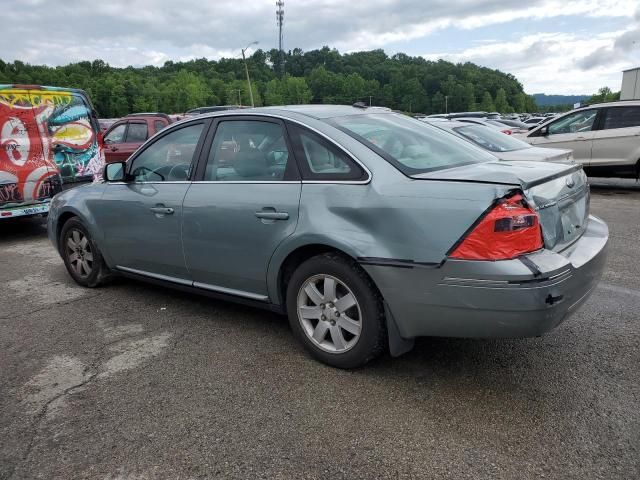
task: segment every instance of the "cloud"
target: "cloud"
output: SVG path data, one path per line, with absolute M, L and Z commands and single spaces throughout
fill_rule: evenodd
M 275 2 L 271 0 L 248 1 L 226 0 L 207 1 L 195 0 L 115 0 L 92 2 L 84 0 L 5 0 L 0 37 L 2 59 L 52 65 L 64 64 L 74 61 L 100 58 L 115 66 L 140 65 L 161 65 L 168 60 L 183 60 L 203 57 L 214 59 L 239 56 L 241 48 L 253 40 L 258 40 L 260 49 L 269 50 L 277 45 Z M 525 2 L 507 2 L 500 0 L 372 0 L 365 2 L 345 2 L 341 0 L 298 0 L 285 3 L 285 48 L 299 47 L 306 50 L 327 45 L 346 51 L 379 48 L 402 42 L 408 46 L 417 39 L 425 39 L 445 29 L 457 30 L 464 39 L 465 32 L 488 26 L 528 20 L 562 17 L 630 19 L 629 14 L 637 8 L 637 0 L 529 0 Z M 470 60 L 514 73 L 527 86 L 547 85 L 536 76 L 576 71 L 581 69 L 596 73 L 603 67 L 616 68 L 637 51 L 638 30 L 629 29 L 604 38 L 558 33 L 524 36 L 517 42 L 503 40 L 469 42 L 469 48 L 457 53 L 443 51 L 440 56 L 456 60 Z M 591 88 L 584 78 L 562 78 L 563 87 L 569 88 L 572 80 L 576 87 Z M 640 8 L 635 17 L 640 18 Z

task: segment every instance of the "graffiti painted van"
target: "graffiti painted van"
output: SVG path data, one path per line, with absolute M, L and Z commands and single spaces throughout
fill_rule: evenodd
M 80 90 L 29 85 L 0 85 L 0 220 L 20 216 L 43 214 L 48 212 L 50 199 L 62 189 L 63 184 L 101 180 L 104 163 L 104 157 L 99 136 L 100 131 L 95 112 L 86 93 Z

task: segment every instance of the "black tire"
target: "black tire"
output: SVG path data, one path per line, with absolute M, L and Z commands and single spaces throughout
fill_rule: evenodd
M 75 217 L 68 220 L 63 226 L 61 231 L 59 244 L 60 252 L 68 272 L 77 284 L 85 287 L 92 288 L 97 287 L 105 283 L 110 277 L 110 271 L 106 265 L 100 251 L 86 228 L 78 218 Z M 83 255 L 87 255 L 86 264 L 91 267 L 89 273 L 82 266 L 79 273 L 77 260 L 71 254 L 75 253 L 68 244 L 69 240 L 74 241 L 74 238 L 86 238 L 87 241 Z M 87 253 L 92 257 L 89 262 Z
M 360 367 L 379 356 L 385 351 L 388 342 L 383 302 L 381 296 L 372 281 L 357 263 L 348 257 L 335 253 L 326 253 L 311 258 L 304 262 L 294 271 L 287 284 L 286 299 L 287 313 L 293 333 L 314 358 L 333 367 L 348 369 Z M 299 293 L 308 280 L 317 275 L 328 275 L 336 278 L 348 288 L 355 297 L 359 306 L 361 328 L 359 337 L 354 345 L 346 351 L 338 353 L 325 351 L 313 342 L 305 331 L 298 314 L 298 297 Z

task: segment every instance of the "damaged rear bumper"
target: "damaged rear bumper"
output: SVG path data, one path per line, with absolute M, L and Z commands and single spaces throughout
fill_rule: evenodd
M 561 252 L 542 250 L 520 259 L 500 261 L 483 261 L 447 260 L 442 266 L 434 267 L 413 264 L 410 269 L 384 265 L 363 265 L 380 290 L 393 316 L 400 336 L 407 339 L 422 336 L 481 337 L 526 337 L 540 335 L 556 327 L 582 304 L 597 285 L 605 265 L 609 232 L 606 223 L 590 215 L 586 230 L 580 239 Z

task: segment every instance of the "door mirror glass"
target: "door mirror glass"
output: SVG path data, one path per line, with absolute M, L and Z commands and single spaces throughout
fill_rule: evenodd
M 104 176 L 105 180 L 110 182 L 123 181 L 125 177 L 125 172 L 126 162 L 115 162 L 114 163 L 110 163 L 105 166 Z

